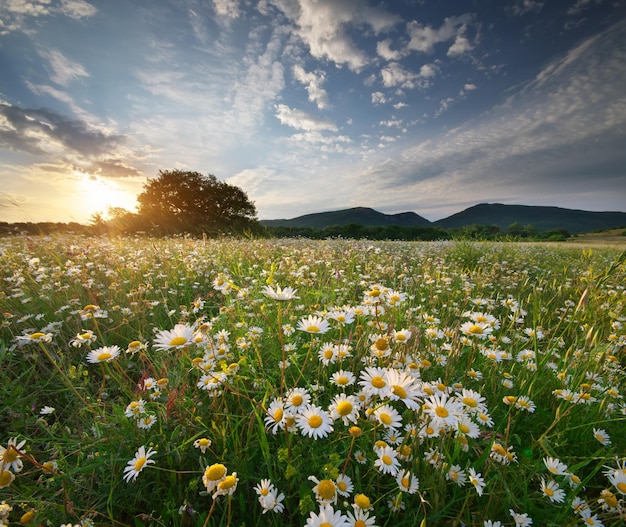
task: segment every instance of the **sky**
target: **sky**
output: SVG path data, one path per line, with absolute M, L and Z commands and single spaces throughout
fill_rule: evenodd
M 412 211 L 434 222 L 478 203 L 541 205 L 596 211 L 626 211 L 626 0 L 70 0 L 0 0 L 0 222 L 49 221 L 89 223 L 94 214 L 119 206 L 133 212 L 146 182 L 164 170 L 180 169 L 210 174 L 242 189 L 255 204 L 259 219 L 291 218 L 305 214 L 361 206 L 389 213 Z

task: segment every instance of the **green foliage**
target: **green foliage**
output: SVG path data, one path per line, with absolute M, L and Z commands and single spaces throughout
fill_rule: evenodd
M 175 170 L 159 171 L 159 176 L 146 182 L 142 193 L 138 196 L 139 214 L 149 222 L 157 232 L 167 234 L 183 232 L 213 234 L 226 231 L 238 231 L 250 228 L 256 219 L 256 210 L 254 205 L 240 188 L 221 181 L 211 174 L 205 176 L 197 172 Z

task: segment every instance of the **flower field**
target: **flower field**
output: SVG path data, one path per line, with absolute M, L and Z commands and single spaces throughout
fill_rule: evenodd
M 309 526 L 313 527 L 430 526 L 619 526 L 626 520 L 626 255 L 615 249 L 497 243 L 266 240 L 54 237 L 0 239 L 0 525 L 209 526 Z

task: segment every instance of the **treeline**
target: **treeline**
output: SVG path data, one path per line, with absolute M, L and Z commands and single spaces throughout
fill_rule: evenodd
M 32 223 L 28 222 L 18 223 L 0 222 L 0 235 L 44 235 L 56 233 L 72 233 L 88 235 L 113 235 L 128 234 L 164 235 L 181 234 L 204 235 L 211 237 L 227 234 L 232 235 L 242 235 L 260 238 L 292 238 L 327 239 L 332 238 L 411 241 L 459 240 L 510 241 L 522 240 L 531 241 L 564 241 L 570 237 L 570 233 L 563 228 L 540 232 L 532 225 L 521 226 L 513 223 L 504 231 L 495 225 L 472 225 L 451 229 L 445 229 L 440 227 L 398 226 L 366 226 L 358 224 L 335 225 L 322 228 L 296 227 L 268 227 L 251 220 L 247 223 L 245 231 L 224 229 L 209 231 L 165 231 L 155 230 L 153 225 L 141 216 L 118 209 L 108 221 L 97 215 L 93 217 L 91 225 L 85 225 L 74 222 L 67 223 L 53 222 Z
M 298 227 L 265 227 L 268 236 L 281 238 L 290 237 L 299 237 L 315 239 L 337 238 L 381 240 L 416 241 L 455 240 L 476 240 L 495 241 L 516 240 L 539 241 L 564 241 L 570 237 L 570 233 L 565 229 L 557 229 L 541 232 L 533 225 L 521 225 L 513 222 L 504 232 L 498 225 L 470 225 L 459 228 L 452 228 L 409 226 L 366 226 L 359 224 L 334 225 L 322 228 Z

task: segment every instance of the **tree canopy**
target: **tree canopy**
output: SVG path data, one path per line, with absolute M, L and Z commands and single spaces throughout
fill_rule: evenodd
M 145 182 L 143 191 L 138 197 L 138 214 L 154 228 L 163 233 L 176 233 L 180 232 L 216 234 L 222 232 L 238 232 L 254 228 L 259 224 L 256 220 L 256 208 L 242 189 L 219 180 L 212 174 L 205 176 L 201 173 L 177 170 L 159 171 L 158 177 Z

